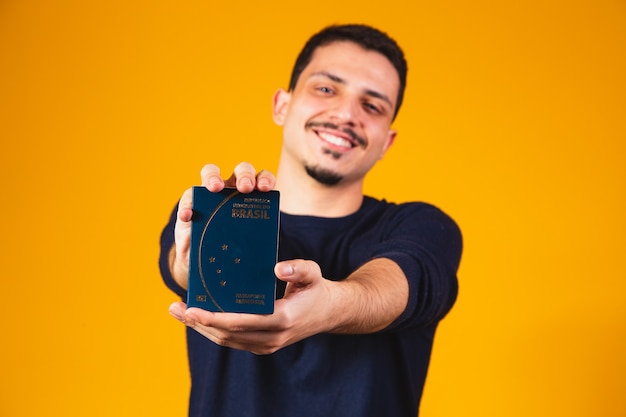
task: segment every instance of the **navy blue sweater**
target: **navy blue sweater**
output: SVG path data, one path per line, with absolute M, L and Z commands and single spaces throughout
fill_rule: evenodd
M 365 197 L 361 208 L 354 214 L 339 218 L 326 218 L 281 214 L 279 259 L 311 259 L 319 264 L 325 279 L 342 280 L 368 260 L 381 257 L 392 259 L 401 267 L 408 279 L 410 295 L 407 307 L 397 320 L 381 332 L 364 335 L 319 334 L 265 356 L 218 346 L 191 329 L 187 329 L 188 356 L 192 383 L 189 408 L 189 416 L 252 417 L 408 416 L 415 417 L 418 411 L 437 325 L 454 304 L 457 294 L 457 274 L 462 248 L 461 234 L 455 222 L 438 209 L 425 203 L 394 204 Z M 160 268 L 166 285 L 185 300 L 186 292 L 175 283 L 169 272 L 168 253 L 174 241 L 175 209 L 161 236 Z M 284 283 L 278 281 L 277 297 L 282 297 Z

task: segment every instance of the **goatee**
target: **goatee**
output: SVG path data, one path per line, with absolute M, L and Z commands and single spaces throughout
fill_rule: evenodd
M 329 170 L 307 165 L 305 168 L 306 171 L 309 176 L 318 182 L 324 185 L 331 186 L 335 185 L 340 182 L 343 178 L 343 176 Z

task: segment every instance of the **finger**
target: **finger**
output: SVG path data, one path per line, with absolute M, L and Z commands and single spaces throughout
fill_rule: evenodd
M 276 343 L 277 338 L 273 333 L 269 332 L 230 333 L 226 332 L 222 332 L 214 328 L 207 327 L 198 324 L 192 328 L 199 333 L 217 345 L 234 349 L 243 350 L 262 355 L 273 353 L 282 347 L 280 343 Z
M 311 284 L 316 280 L 322 278 L 321 270 L 318 264 L 314 261 L 298 259 L 300 260 L 292 260 L 280 262 L 275 265 L 274 271 L 277 277 L 283 281 L 295 283 L 301 286 L 305 286 Z
M 191 227 L 191 221 L 193 213 L 192 208 L 192 189 L 187 189 L 183 194 L 180 200 L 178 205 L 177 218 L 175 226 L 175 238 L 178 244 L 178 239 L 184 239 L 188 237 L 189 231 Z
M 187 189 L 183 194 L 179 202 L 178 206 L 177 219 L 183 222 L 187 222 L 191 221 L 192 213 L 192 189 Z
M 209 191 L 213 192 L 217 192 L 221 191 L 225 187 L 225 183 L 221 177 L 220 171 L 219 167 L 214 164 L 206 164 L 201 170 L 201 179 L 202 183 Z
M 256 177 L 256 188 L 261 191 L 269 191 L 274 189 L 276 183 L 276 179 L 273 173 L 269 171 L 265 170 L 261 170 Z
M 179 202 L 175 227 L 174 231 L 176 256 L 175 256 L 177 267 L 183 270 L 187 270 L 188 254 L 190 243 L 190 239 L 191 221 L 193 213 L 192 208 L 192 190 L 188 189 L 184 193 Z
M 265 354 L 275 352 L 284 342 L 281 337 L 282 333 L 279 320 L 270 315 L 264 315 L 229 313 L 213 313 L 199 309 L 191 308 L 186 311 L 184 318 L 184 323 L 217 344 L 221 346 L 250 351 L 259 354 Z
M 184 323 L 185 323 L 185 316 L 186 304 L 182 302 L 175 302 L 170 305 L 169 310 L 170 315 L 171 315 L 178 320 Z
M 219 330 L 224 332 L 235 333 L 244 333 L 260 331 L 271 331 L 279 328 L 279 323 L 277 319 L 271 315 L 252 314 L 240 313 L 216 313 L 197 308 L 190 308 L 185 311 L 185 316 L 186 322 L 190 325 L 198 325 Z
M 243 193 L 248 193 L 254 190 L 256 183 L 256 172 L 253 166 L 249 163 L 245 162 L 240 162 L 235 168 L 233 174 L 226 182 L 228 186 L 237 188 L 237 190 Z

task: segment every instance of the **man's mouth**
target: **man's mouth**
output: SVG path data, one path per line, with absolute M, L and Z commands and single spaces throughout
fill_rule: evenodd
M 326 132 L 316 132 L 321 139 L 330 144 L 336 146 L 350 149 L 356 145 L 349 140 L 334 135 Z
M 329 144 L 346 149 L 351 149 L 358 146 L 364 147 L 367 145 L 367 141 L 350 128 L 344 128 L 342 129 L 333 123 L 311 121 L 305 126 L 311 129 L 323 140 Z M 329 132 L 329 130 L 336 131 L 340 135 Z

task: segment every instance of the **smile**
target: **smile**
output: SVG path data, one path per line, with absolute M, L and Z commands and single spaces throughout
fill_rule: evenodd
M 349 149 L 354 148 L 355 144 L 349 140 L 341 137 L 336 136 L 326 132 L 317 132 L 318 136 L 326 142 L 333 145 L 340 147 Z

